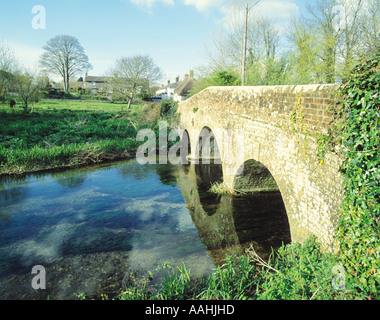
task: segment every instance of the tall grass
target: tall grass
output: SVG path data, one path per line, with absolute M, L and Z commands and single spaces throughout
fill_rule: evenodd
M 107 110 L 111 107 L 117 108 L 109 103 L 76 101 L 42 100 L 34 109 L 33 113 L 25 114 L 17 110 L 9 110 L 4 105 L 0 109 L 0 174 L 12 174 L 63 167 L 70 167 L 95 163 L 110 160 L 117 160 L 133 154 L 137 147 L 135 139 L 141 115 L 140 108 L 136 106 L 127 113 L 123 113 Z
M 361 298 L 349 288 L 336 289 L 332 286 L 335 275 L 333 270 L 337 263 L 336 257 L 329 253 L 321 251 L 320 245 L 314 237 L 310 237 L 304 244 L 293 244 L 283 245 L 277 252 L 273 252 L 267 262 L 258 256 L 252 247 L 243 256 L 228 256 L 223 264 L 216 267 L 214 272 L 206 277 L 192 277 L 190 271 L 183 264 L 176 268 L 170 267 L 168 269 L 162 268 L 164 275 L 162 283 L 157 286 L 155 290 L 147 290 L 146 285 L 149 281 L 138 287 L 131 286 L 119 295 L 118 299 L 129 300 L 183 300 L 187 299 L 208 300 L 244 300 L 248 299 L 261 300 L 328 300 L 357 299 Z

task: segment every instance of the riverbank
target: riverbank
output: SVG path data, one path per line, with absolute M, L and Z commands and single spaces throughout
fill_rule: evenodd
M 25 114 L 20 110 L 11 110 L 6 105 L 0 106 L 0 175 L 17 175 L 27 173 L 79 167 L 98 163 L 128 159 L 134 156 L 137 149 L 136 133 L 145 121 L 141 121 L 142 105 L 133 105 L 131 110 L 123 111 L 122 106 L 109 103 L 65 100 L 43 100 L 33 108 L 33 112 Z
M 155 273 L 150 272 L 136 284 L 127 286 L 124 291 L 115 297 L 116 300 L 342 300 L 365 299 L 366 297 L 345 286 L 344 279 L 340 274 L 331 272 L 338 262 L 337 257 L 330 253 L 322 252 L 320 245 L 314 237 L 310 237 L 303 245 L 295 243 L 283 246 L 265 261 L 257 255 L 253 248 L 249 248 L 244 256 L 228 256 L 224 264 L 217 266 L 212 274 L 206 277 L 193 277 L 190 270 L 184 265 L 174 267 L 164 263 L 157 268 Z M 160 271 L 164 280 L 160 285 L 153 287 L 149 285 L 156 275 Z M 89 298 L 82 294 L 79 298 L 84 299 Z M 112 297 L 102 297 L 106 299 Z

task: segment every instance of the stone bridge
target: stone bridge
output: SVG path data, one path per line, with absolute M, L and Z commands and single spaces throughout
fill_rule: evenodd
M 306 85 L 302 86 L 229 87 L 210 87 L 181 103 L 178 110 L 180 125 L 189 138 L 190 154 L 191 159 L 207 158 L 202 146 L 205 129 L 212 135 L 219 154 L 213 154 L 213 159 L 219 159 L 222 166 L 224 184 L 230 188 L 237 188 L 237 182 L 254 171 L 258 166 L 268 171 L 280 190 L 287 214 L 292 242 L 303 242 L 310 234 L 314 234 L 325 248 L 332 248 L 337 213 L 339 211 L 343 196 L 342 179 L 339 170 L 342 160 L 339 151 L 332 152 L 321 149 L 317 139 L 327 134 L 334 124 L 335 118 L 333 110 L 336 100 L 337 85 Z M 326 151 L 322 158 L 321 151 Z

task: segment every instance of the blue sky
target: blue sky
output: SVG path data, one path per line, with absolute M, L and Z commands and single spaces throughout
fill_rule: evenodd
M 0 10 L 0 41 L 4 42 L 14 50 L 21 63 L 28 66 L 33 66 L 37 64 L 39 56 L 42 52 L 42 48 L 50 38 L 60 34 L 67 34 L 76 37 L 81 43 L 93 66 L 90 75 L 103 75 L 112 65 L 116 59 L 138 54 L 149 54 L 158 66 L 162 68 L 166 78 L 174 79 L 177 74 L 182 78 L 191 69 L 196 68 L 208 62 L 205 47 L 210 41 L 212 35 L 220 26 L 221 21 L 227 17 L 232 0 L 73 0 L 19 0 L 15 1 L 7 0 L 2 0 Z M 308 0 L 263 0 L 256 9 L 279 24 L 285 24 L 289 18 L 297 16 L 303 9 Z M 36 5 L 42 5 L 46 10 L 46 29 L 37 30 L 32 27 L 32 20 L 37 15 L 32 13 L 32 8 Z M 252 3 L 257 1 L 248 1 Z

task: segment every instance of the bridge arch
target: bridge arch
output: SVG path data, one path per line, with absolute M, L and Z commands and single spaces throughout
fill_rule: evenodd
M 188 130 L 186 130 L 186 129 L 182 131 L 181 142 L 182 140 L 182 145 L 185 149 L 188 156 L 189 155 L 191 154 L 191 145 L 190 136 Z
M 281 192 L 288 216 L 293 242 L 302 242 L 311 234 L 315 235 L 326 249 L 332 248 L 333 244 L 335 225 L 343 196 L 343 179 L 338 170 L 343 160 L 338 149 L 334 152 L 326 152 L 322 163 L 318 156 L 318 136 L 327 134 L 334 124 L 335 117 L 332 111 L 336 101 L 337 85 L 306 85 L 302 86 L 229 87 L 210 87 L 179 104 L 178 112 L 181 128 L 187 129 L 190 134 L 192 156 L 196 156 L 197 144 L 201 130 L 205 127 L 212 129 L 219 147 L 223 171 L 223 180 L 228 186 L 233 187 L 238 167 L 247 161 L 253 159 L 263 164 L 272 174 Z M 232 141 L 231 150 L 225 151 L 225 143 L 230 137 Z M 238 136 L 243 136 L 241 144 L 236 143 Z
M 288 242 L 292 237 L 292 227 L 287 214 L 286 203 L 286 198 L 284 199 L 282 195 L 281 189 L 275 177 L 277 174 L 273 175 L 270 169 L 266 167 L 263 163 L 257 161 L 251 158 L 245 161 L 239 168 L 234 176 L 233 189 L 244 192 L 265 194 L 268 200 L 266 212 L 269 208 L 269 212 L 274 213 L 278 221 L 274 221 L 271 223 L 280 225 L 283 229 L 281 233 L 284 243 Z M 273 228 L 278 230 L 278 227 Z M 264 229 L 267 226 L 263 226 Z
M 194 135 L 198 137 L 195 142 L 196 146 L 194 150 L 196 154 L 193 154 L 193 158 L 205 164 L 214 163 L 221 164 L 221 157 L 219 149 L 219 145 L 218 141 L 220 142 L 221 140 L 217 131 L 212 129 L 208 126 L 203 126 L 199 131 L 195 130 L 197 133 Z

